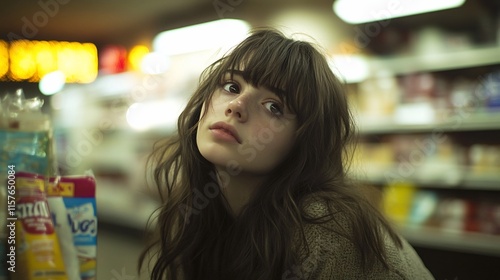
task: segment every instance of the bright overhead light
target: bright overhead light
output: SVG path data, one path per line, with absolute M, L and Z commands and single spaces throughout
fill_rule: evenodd
M 47 74 L 42 77 L 39 83 L 39 89 L 42 94 L 47 95 L 52 95 L 61 91 L 63 88 L 65 84 L 66 77 L 64 73 L 63 72 L 58 70 L 58 71 L 51 72 Z
M 153 51 L 165 53 L 168 55 L 175 55 L 189 53 L 206 50 L 231 47 L 239 42 L 247 36 L 250 28 L 249 24 L 242 20 L 230 19 L 223 19 L 210 22 L 194 25 L 172 30 L 161 32 L 153 39 Z
M 461 6 L 466 0 L 420 0 L 416 1 L 412 0 L 335 0 L 333 4 L 333 10 L 341 19 L 348 23 L 355 24 L 377 21 L 406 16 L 454 8 Z

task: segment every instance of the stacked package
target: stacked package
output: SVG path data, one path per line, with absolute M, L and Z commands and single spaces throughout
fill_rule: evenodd
M 42 112 L 43 100 L 37 98 L 26 99 L 21 89 L 12 94 L 8 94 L 0 100 L 0 156 L 2 165 L 0 167 L 0 179 L 6 187 L 1 188 L 0 213 L 1 262 L 3 266 L 0 273 L 0 280 L 41 280 L 76 279 L 88 280 L 95 279 L 97 222 L 95 199 L 95 180 L 91 174 L 69 177 L 59 176 L 56 166 L 49 117 Z

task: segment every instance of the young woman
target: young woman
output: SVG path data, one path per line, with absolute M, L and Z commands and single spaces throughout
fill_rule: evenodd
M 227 55 L 208 67 L 201 76 L 200 84 L 178 121 L 178 134 L 156 150 L 152 156 L 155 180 L 164 201 L 156 219 L 157 237 L 140 258 L 141 265 L 149 258 L 151 269 L 151 279 L 263 279 L 433 279 L 411 246 L 395 232 L 379 212 L 366 201 L 355 186 L 349 183 L 346 173 L 354 130 L 352 119 L 342 85 L 332 72 L 324 56 L 310 43 L 290 39 L 274 29 L 261 29 L 255 31 Z

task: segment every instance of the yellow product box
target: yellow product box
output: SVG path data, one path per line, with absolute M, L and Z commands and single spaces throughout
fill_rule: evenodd
M 15 280 L 63 280 L 67 279 L 64 263 L 57 236 L 52 219 L 44 189 L 45 180 L 37 175 L 20 173 L 16 178 L 16 188 L 17 194 L 15 215 L 9 211 L 9 218 L 15 221 L 15 243 L 11 244 L 17 257 L 14 258 L 15 267 L 10 270 L 10 279 Z

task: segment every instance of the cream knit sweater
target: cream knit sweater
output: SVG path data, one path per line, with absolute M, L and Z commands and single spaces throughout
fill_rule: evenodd
M 338 279 L 346 280 L 353 279 L 382 279 L 386 280 L 397 279 L 412 279 L 419 280 L 434 279 L 415 251 L 407 241 L 402 238 L 403 248 L 398 248 L 388 236 L 386 239 L 386 246 L 387 258 L 389 266 L 388 270 L 380 263 L 376 264 L 373 270 L 366 272 L 362 271 L 360 254 L 352 242 L 346 238 L 320 225 L 312 224 L 304 227 L 307 242 L 311 251 L 307 255 L 302 251 L 302 256 L 306 258 L 303 263 L 286 271 L 282 278 L 288 280 L 308 279 L 315 280 Z M 306 211 L 314 217 L 322 216 L 328 211 L 325 204 L 314 202 L 307 207 Z M 336 220 L 340 222 L 341 226 L 349 227 L 346 219 L 340 214 L 336 214 Z M 333 228 L 340 226 L 333 221 L 327 223 L 326 227 Z

